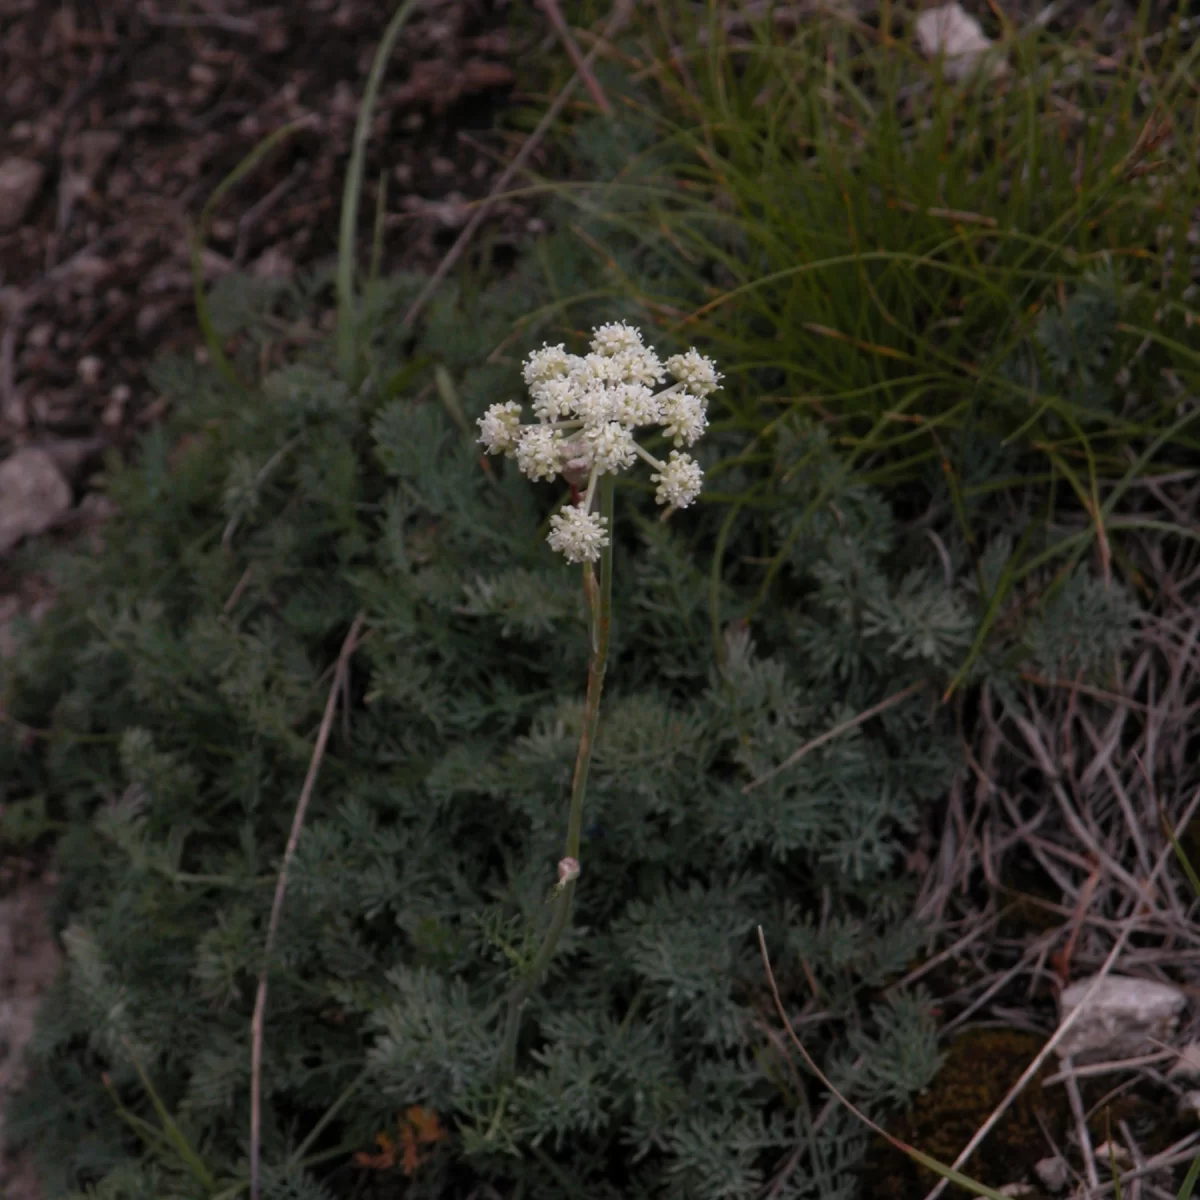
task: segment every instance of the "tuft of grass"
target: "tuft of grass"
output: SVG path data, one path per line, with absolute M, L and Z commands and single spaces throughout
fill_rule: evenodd
M 578 241 L 603 263 L 611 288 L 669 335 L 703 344 L 732 369 L 725 424 L 754 430 L 764 444 L 787 421 L 819 423 L 842 449 L 848 477 L 894 489 L 919 512 L 932 504 L 949 513 L 981 557 L 1000 509 L 1028 514 L 1028 536 L 1012 551 L 997 581 L 982 587 L 979 633 L 949 690 L 964 682 L 1018 585 L 1035 573 L 1060 578 L 1091 552 L 1106 577 L 1120 562 L 1121 498 L 1135 480 L 1193 459 L 1200 446 L 1194 397 L 1200 377 L 1188 238 L 1200 199 L 1200 125 L 1192 83 L 1200 48 L 1176 23 L 1155 39 L 1139 35 L 1117 56 L 1057 38 L 1038 27 L 1005 30 L 1006 76 L 953 82 L 916 52 L 909 10 L 894 6 L 876 29 L 835 17 L 807 20 L 789 37 L 759 21 L 736 43 L 724 30 L 722 6 L 710 4 L 697 17 L 685 6 L 656 4 L 610 58 L 628 85 L 616 93 L 629 152 L 605 185 L 548 184 Z M 774 503 L 767 484 L 756 493 L 727 497 L 731 530 L 750 507 Z M 599 120 L 580 120 L 573 145 L 614 140 Z M 792 548 L 786 543 L 762 572 L 760 603 Z M 830 504 L 833 485 L 814 492 L 806 516 Z M 729 567 L 717 558 L 713 580 Z

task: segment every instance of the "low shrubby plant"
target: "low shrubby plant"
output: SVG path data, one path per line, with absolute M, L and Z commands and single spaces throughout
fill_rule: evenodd
M 795 421 L 780 425 L 770 453 L 747 459 L 748 434 L 719 420 L 695 443 L 686 483 L 670 481 L 670 436 L 647 426 L 640 438 L 659 475 L 531 482 L 511 466 L 542 476 L 532 449 L 554 422 L 538 422 L 513 445 L 514 462 L 480 458 L 479 436 L 501 450 L 512 413 L 496 396 L 522 394 L 519 347 L 494 355 L 537 279 L 518 276 L 470 300 L 446 295 L 405 351 L 412 368 L 373 371 L 355 393 L 339 382 L 324 342 L 244 393 L 214 369 L 175 359 L 156 368 L 175 415 L 147 436 L 135 466 L 113 467 L 108 489 L 119 510 L 100 553 L 65 553 L 48 566 L 59 601 L 9 683 L 2 750 L 6 802 L 43 800 L 64 819 L 58 911 L 69 966 L 41 1021 L 33 1083 L 11 1120 L 40 1150 L 52 1195 L 91 1182 L 122 1196 L 233 1194 L 245 1176 L 252 1001 L 277 867 L 331 680 L 328 670 L 357 613 L 366 625 L 296 857 L 273 960 L 263 1068 L 263 1195 L 323 1195 L 321 1163 L 347 1171 L 413 1108 L 436 1115 L 441 1131 L 412 1180 L 413 1195 L 446 1196 L 480 1178 L 531 1195 L 743 1196 L 773 1177 L 782 1196 L 850 1194 L 864 1136 L 849 1118 L 814 1123 L 813 1098 L 775 1038 L 753 930 L 764 927 L 785 992 L 801 1003 L 815 985 L 825 1017 L 807 1035 L 828 1071 L 866 1110 L 878 1112 L 928 1083 L 939 1061 L 927 1004 L 920 993 L 867 1002 L 923 947 L 929 933 L 906 920 L 905 841 L 944 792 L 956 761 L 950 726 L 930 698 L 970 642 L 978 601 L 958 550 L 948 571 L 932 539 L 901 524 L 880 495 L 845 473 L 822 430 Z M 741 486 L 768 479 L 776 502 L 728 553 L 762 555 L 791 540 L 778 601 L 746 624 L 754 588 L 718 581 L 719 654 L 709 636 L 711 582 L 699 568 L 721 531 L 722 506 L 693 495 L 697 472 L 740 459 Z M 563 856 L 564 817 L 587 706 L 588 595 L 554 546 L 579 559 L 600 548 L 613 585 L 605 702 L 591 753 L 586 809 L 572 812 L 579 854 Z M 251 340 L 307 296 L 280 288 L 217 318 Z M 554 863 L 581 860 L 573 915 L 549 961 L 538 955 L 555 915 Z M 567 538 L 573 497 L 612 495 L 602 537 Z M 545 349 L 524 360 L 542 406 L 553 375 L 587 362 Z M 907 688 L 911 694 L 788 766 L 805 742 Z M 207 1170 L 200 1178 L 164 1135 L 156 1104 Z M 675 375 L 716 383 L 702 357 L 665 358 Z M 508 1069 L 503 1054 L 510 999 L 525 1001 Z M 420 285 L 410 278 L 374 300 L 384 316 Z M 817 479 L 831 501 L 792 536 Z M 648 384 L 635 392 L 646 418 L 667 414 Z M 582 438 L 606 446 L 625 435 L 593 423 Z M 574 471 L 569 427 L 551 465 Z

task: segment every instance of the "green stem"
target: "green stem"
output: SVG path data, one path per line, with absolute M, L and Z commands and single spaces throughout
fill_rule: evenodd
M 613 571 L 612 554 L 614 499 L 614 476 L 605 473 L 600 479 L 599 511 L 605 520 L 610 543 L 602 549 L 600 564 L 601 575 L 597 611 L 594 581 L 589 579 L 591 564 L 585 564 L 585 594 L 589 598 L 590 656 L 583 728 L 576 756 L 568 818 L 565 858 L 579 861 L 587 780 L 597 728 L 609 646 Z M 569 922 L 577 878 L 569 878 L 558 885 L 551 925 L 528 970 L 509 995 L 501 1068 L 505 1081 L 514 1075 L 521 1014 L 540 977 L 552 961 L 559 940 Z

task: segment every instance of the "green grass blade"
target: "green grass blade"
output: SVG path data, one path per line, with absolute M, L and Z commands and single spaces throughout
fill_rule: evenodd
M 1191 1200 L 1197 1181 L 1200 1177 L 1200 1155 L 1192 1161 L 1177 1196 L 1177 1200 Z
M 336 281 L 337 301 L 337 357 L 339 373 L 344 381 L 353 388 L 359 382 L 356 377 L 358 369 L 356 311 L 354 289 L 356 231 L 365 165 L 365 154 L 375 107 L 385 68 L 401 32 L 417 5 L 417 0 L 405 0 L 389 22 L 376 52 L 358 114 L 351 155 L 344 187 L 341 211 Z
M 126 1041 L 125 1047 L 130 1059 L 163 1127 L 163 1135 L 192 1175 L 210 1195 L 217 1188 L 215 1179 L 166 1108 L 142 1065 Z

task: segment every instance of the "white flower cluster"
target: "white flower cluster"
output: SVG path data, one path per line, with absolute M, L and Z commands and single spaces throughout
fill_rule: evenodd
M 560 474 L 587 491 L 580 501 L 552 517 L 549 545 L 572 562 L 595 561 L 609 541 L 604 518 L 591 510 L 599 475 L 621 472 L 640 457 L 653 467 L 657 502 L 682 508 L 691 504 L 701 490 L 703 473 L 693 458 L 677 448 L 694 444 L 707 428 L 707 399 L 723 378 L 712 362 L 693 348 L 662 362 L 637 329 L 625 323 L 611 323 L 595 328 L 589 353 L 582 357 L 567 353 L 561 344 L 531 352 L 522 369 L 537 423 L 521 424 L 521 405 L 511 401 L 492 405 L 478 421 L 481 443 L 489 453 L 514 457 L 521 472 L 533 480 L 551 479 Z M 675 445 L 666 463 L 652 456 L 635 441 L 634 430 L 657 425 Z M 669 374 L 675 382 L 655 392 Z

